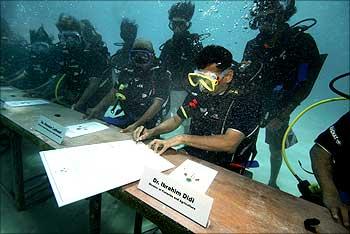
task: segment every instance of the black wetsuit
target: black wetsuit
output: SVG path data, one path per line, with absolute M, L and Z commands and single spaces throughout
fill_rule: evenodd
M 64 98 L 63 102 L 67 103 L 67 105 L 71 105 L 77 102 L 89 84 L 91 78 L 95 78 L 100 79 L 100 88 L 105 84 L 104 79 L 109 79 L 104 72 L 108 69 L 109 57 L 107 49 L 103 47 L 99 48 L 78 48 L 75 50 L 67 50 L 64 46 L 57 44 L 54 49 L 53 55 L 54 53 L 55 64 L 59 64 L 60 68 L 57 75 L 58 81 L 65 73 L 65 76 L 59 86 L 59 91 L 58 96 L 63 96 Z M 93 96 L 89 102 L 89 107 L 95 106 L 104 95 L 109 91 L 107 87 L 103 95 L 99 95 L 99 97 Z M 108 82 L 109 87 L 111 88 L 112 83 Z
M 0 77 L 0 81 L 2 80 L 6 82 L 14 78 L 23 72 L 26 68 L 28 66 L 29 56 L 28 44 L 24 41 L 19 41 L 11 38 L 7 39 L 2 38 L 1 41 L 0 53 L 1 55 Z
M 289 118 L 290 113 L 309 95 L 320 70 L 321 64 L 321 58 L 316 43 L 310 34 L 304 32 L 298 27 L 294 28 L 290 28 L 288 24 L 285 24 L 279 38 L 272 44 L 273 39 L 270 35 L 266 35 L 262 33 L 258 34 L 256 38 L 248 42 L 245 49 L 243 59 L 245 61 L 251 61 L 263 63 L 263 71 L 247 88 L 260 97 L 262 104 L 262 118 L 263 116 L 262 126 L 265 126 L 271 119 L 278 118 L 283 122 L 283 125 L 278 131 L 267 128 L 266 135 L 266 142 L 276 148 L 280 148 L 284 132 L 288 126 Z
M 145 123 L 146 128 L 153 128 L 156 124 L 161 122 L 163 117 L 165 116 L 169 106 L 170 78 L 170 73 L 163 70 L 156 65 L 146 72 L 133 67 L 122 69 L 118 78 L 118 82 L 115 87 L 118 92 L 123 95 L 126 99 L 119 99 L 120 105 L 129 121 L 122 122 L 119 120 L 115 120 L 115 124 L 123 128 L 138 120 L 149 108 L 153 103 L 154 99 L 158 98 L 164 101 L 162 108 L 153 118 Z
M 189 94 L 186 98 L 183 104 L 179 109 L 177 113 L 182 119 L 191 118 L 190 131 L 190 135 L 208 136 L 225 134 L 227 129 L 231 129 L 243 133 L 246 137 L 250 137 L 253 132 L 258 129 L 260 108 L 259 104 L 253 101 L 253 99 L 246 95 L 241 96 L 232 91 L 227 91 L 225 93 L 213 96 L 200 94 L 195 96 L 193 94 Z M 232 157 L 235 155 L 227 153 L 207 151 L 187 146 L 185 149 L 189 154 L 224 167 L 228 167 L 228 164 L 232 162 L 241 162 L 249 159 L 247 158 L 242 159 Z M 235 156 L 239 154 L 244 147 L 250 143 L 250 138 L 245 138 L 236 151 Z
M 194 63 L 195 58 L 202 49 L 203 47 L 198 34 L 192 34 L 187 31 L 180 36 L 175 35 L 170 39 L 164 43 L 164 45 L 161 49 L 160 59 L 163 67 L 171 72 L 172 85 L 172 89 L 177 90 L 182 90 L 187 89 L 188 85 L 187 78 L 188 73 L 193 71 L 196 67 Z

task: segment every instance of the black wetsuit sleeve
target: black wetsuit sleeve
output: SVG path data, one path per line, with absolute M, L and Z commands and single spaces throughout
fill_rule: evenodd
M 250 61 L 248 60 L 252 61 L 255 60 L 254 52 L 252 44 L 253 44 L 252 41 L 248 41 L 245 47 L 245 49 L 243 55 L 242 61 Z
M 86 67 L 86 76 L 89 78 L 93 77 L 100 78 L 102 77 L 103 72 L 107 69 L 108 63 L 108 55 L 106 54 L 101 51 L 90 51 L 87 55 L 87 59 L 88 63 Z
M 160 68 L 160 72 L 157 72 L 157 73 L 153 80 L 154 84 L 154 90 L 155 88 L 154 96 L 155 98 L 159 98 L 164 100 L 164 101 L 168 99 L 170 94 L 170 89 L 171 83 L 170 76 L 170 72 L 166 70 L 161 70 Z
M 347 112 L 346 114 L 342 116 L 339 120 L 318 136 L 315 141 L 315 142 L 334 157 L 339 157 L 342 155 L 344 156 L 345 152 L 349 152 L 350 145 L 350 112 Z

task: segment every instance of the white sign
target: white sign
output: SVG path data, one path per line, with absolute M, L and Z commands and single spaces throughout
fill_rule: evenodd
M 109 128 L 109 127 L 100 123 L 96 122 L 87 122 L 89 123 L 85 123 L 74 125 L 69 126 L 65 127 L 67 128 L 66 136 L 71 138 L 75 137 L 92 133 L 104 130 Z
M 217 171 L 205 166 L 190 160 L 187 160 L 184 162 L 173 171 L 170 175 L 173 179 L 182 183 L 186 183 L 187 185 L 191 186 L 191 188 L 203 193 L 206 193 L 207 190 L 214 179 L 217 173 Z
M 66 128 L 55 122 L 49 119 L 44 116 L 40 116 L 38 120 L 36 127 L 35 125 L 35 130 L 41 133 L 57 143 L 60 144 L 62 143 L 65 135 L 66 129 Z
M 144 143 L 136 143 L 130 139 L 125 141 L 121 141 L 67 148 L 40 152 L 41 159 L 43 163 L 57 202 L 59 207 L 66 205 L 121 186 L 136 181 L 140 179 L 145 166 L 149 167 L 158 172 L 166 170 L 175 166 L 150 149 Z
M 28 100 L 12 101 L 5 101 L 5 107 L 21 107 L 37 105 L 48 104 L 49 102 L 45 100 L 39 99 L 34 99 L 32 100 Z
M 198 223 L 204 227 L 207 227 L 210 212 L 213 202 L 213 198 L 210 197 L 193 189 L 189 186 L 184 183 L 177 182 L 170 176 L 165 175 L 148 168 L 145 168 L 144 172 L 139 183 L 138 188 L 153 197 Z

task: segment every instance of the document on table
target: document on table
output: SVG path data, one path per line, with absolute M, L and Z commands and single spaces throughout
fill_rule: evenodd
M 174 167 L 175 166 L 151 150 L 144 143 L 136 143 L 131 140 L 122 141 L 98 144 L 44 151 L 39 152 L 43 163 L 57 202 L 59 207 L 63 206 L 82 199 L 113 189 L 138 180 L 140 179 L 145 166 L 151 168 L 160 172 Z
M 186 160 L 171 173 L 169 175 L 175 180 L 188 185 L 195 190 L 199 192 L 206 193 L 207 189 L 208 189 L 215 177 L 217 173 L 217 171 L 205 166 L 190 160 Z
M 14 107 L 22 107 L 29 106 L 40 105 L 47 104 L 50 102 L 42 99 L 33 99 L 31 100 L 25 100 L 9 101 L 5 101 L 4 103 L 5 107 L 13 108 Z
M 69 126 L 65 127 L 67 128 L 66 136 L 71 138 L 75 137 L 92 133 L 104 130 L 109 128 L 109 127 L 100 123 L 96 122 L 87 122 L 89 123 L 85 123 L 74 125 Z

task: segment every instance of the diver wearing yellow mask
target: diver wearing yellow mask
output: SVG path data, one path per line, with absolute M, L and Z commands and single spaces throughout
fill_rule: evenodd
M 184 144 L 187 152 L 192 155 L 224 167 L 228 167 L 232 163 L 246 163 L 251 154 L 252 142 L 258 129 L 259 111 L 259 105 L 257 105 L 246 95 L 240 95 L 232 89 L 233 81 L 237 77 L 232 67 L 233 62 L 231 53 L 226 49 L 220 46 L 211 45 L 204 48 L 198 55 L 196 59 L 196 64 L 197 70 L 188 74 L 188 80 L 190 84 L 198 89 L 196 93 L 189 94 L 175 116 L 165 121 L 155 128 L 147 129 L 142 126 L 137 128 L 132 135 L 136 141 L 142 141 L 164 133 L 170 132 L 174 130 L 186 119 L 191 119 L 190 130 L 189 134 L 178 135 L 166 140 L 161 140 L 157 139 L 152 141 L 149 146 L 160 155 L 169 148 L 179 145 Z M 241 154 L 243 148 L 248 150 Z

